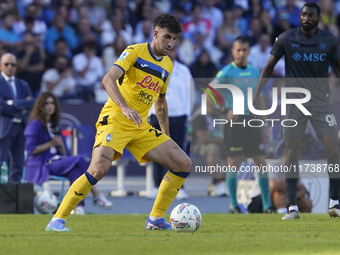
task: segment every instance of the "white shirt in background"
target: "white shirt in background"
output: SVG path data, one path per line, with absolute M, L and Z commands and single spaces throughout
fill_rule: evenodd
M 192 76 L 190 71 L 188 67 L 175 60 L 173 63 L 173 70 L 170 76 L 167 89 L 166 96 L 167 103 L 168 107 L 168 117 L 177 117 L 187 115 L 189 120 L 190 114 L 190 109 L 194 109 L 193 108 L 195 101 L 195 90 L 194 85 L 191 80 Z M 155 114 L 154 104 L 149 111 L 149 115 Z
M 64 95 L 75 89 L 76 85 L 76 81 L 74 77 L 70 76 L 68 76 L 64 78 L 60 80 L 60 81 L 51 91 L 55 96 L 59 97 Z M 41 92 L 49 91 L 47 87 L 46 82 L 57 82 L 60 77 L 60 75 L 57 70 L 53 68 L 48 70 L 43 74 L 41 86 Z
M 75 74 L 76 82 L 77 80 L 77 85 L 84 86 L 92 86 L 96 84 L 99 80 L 101 80 L 104 75 L 104 69 L 103 64 L 101 60 L 98 56 L 94 56 L 89 60 L 84 53 L 81 53 L 74 56 L 72 62 L 73 68 L 75 72 L 79 72 L 84 70 L 88 63 L 88 61 L 90 61 L 90 65 L 88 70 L 84 76 L 84 77 L 81 76 L 77 74 Z

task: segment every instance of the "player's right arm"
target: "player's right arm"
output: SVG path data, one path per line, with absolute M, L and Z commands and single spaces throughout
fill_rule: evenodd
M 134 124 L 138 123 L 138 127 L 143 122 L 141 117 L 137 111 L 129 107 L 125 100 L 122 96 L 120 92 L 117 84 L 117 80 L 125 75 L 130 68 L 136 62 L 137 58 L 137 53 L 133 47 L 129 46 L 123 52 L 109 71 L 103 78 L 102 83 L 110 97 L 122 111 L 122 112 L 130 121 L 130 117 Z
M 124 73 L 122 69 L 115 65 L 114 65 L 104 77 L 102 81 L 102 83 L 110 97 L 122 111 L 125 116 L 130 120 L 130 118 L 131 118 L 134 124 L 138 124 L 139 127 L 141 123 L 143 123 L 142 119 L 138 112 L 130 108 L 123 97 L 122 96 L 119 90 L 116 82 Z

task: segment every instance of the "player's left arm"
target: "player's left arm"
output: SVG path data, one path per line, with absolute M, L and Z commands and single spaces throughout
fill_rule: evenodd
M 166 94 L 160 94 L 158 98 L 156 100 L 154 104 L 155 110 L 156 115 L 160 126 L 161 127 L 161 131 L 170 137 L 169 125 L 168 110 L 167 101 L 165 95 Z

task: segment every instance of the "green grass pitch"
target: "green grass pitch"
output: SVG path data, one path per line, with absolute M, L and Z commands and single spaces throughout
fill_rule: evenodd
M 69 216 L 66 226 L 73 232 L 45 232 L 44 229 L 51 217 L 50 215 L 0 215 L 0 255 L 7 255 L 23 255 L 56 254 L 60 255 L 77 254 L 81 255 L 126 254 L 213 254 L 289 254 L 339 254 L 339 246 L 340 242 L 337 237 L 340 223 L 339 219 L 331 219 L 327 214 L 302 214 L 300 220 L 286 221 L 281 220 L 282 215 L 268 214 L 241 215 L 227 214 L 202 214 L 203 221 L 200 229 L 194 233 L 180 233 L 172 231 L 145 231 L 144 226 L 146 215 L 99 215 Z

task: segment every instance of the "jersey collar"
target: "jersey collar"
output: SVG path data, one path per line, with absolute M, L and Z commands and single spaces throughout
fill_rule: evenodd
M 155 55 L 153 53 L 151 49 L 151 46 L 149 42 L 148 44 L 148 49 L 151 56 L 157 61 L 161 61 L 163 59 L 163 55 L 160 59 L 157 59 Z
M 231 63 L 233 67 L 238 68 L 245 69 L 240 67 L 239 67 L 233 60 Z M 247 67 L 250 65 L 247 63 L 246 67 Z
M 306 36 L 302 33 L 301 29 L 302 30 L 301 26 L 299 27 L 297 27 L 297 31 L 300 36 L 305 36 L 303 37 L 310 38 Z M 311 37 L 313 37 L 313 36 L 318 34 L 319 28 L 317 28 L 316 31 Z

